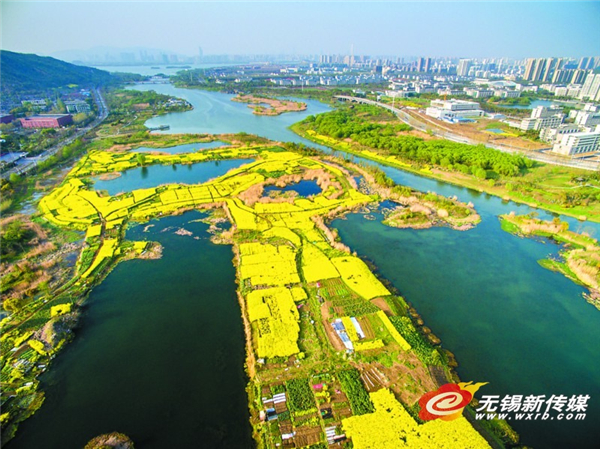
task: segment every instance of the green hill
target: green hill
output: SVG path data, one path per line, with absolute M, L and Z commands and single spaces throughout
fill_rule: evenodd
M 115 82 L 114 78 L 107 72 L 93 68 L 74 65 L 51 57 L 43 57 L 33 54 L 24 54 L 0 50 L 0 68 L 2 84 L 1 90 L 3 95 L 19 92 L 38 91 L 61 87 L 73 84 L 84 87 L 88 87 Z

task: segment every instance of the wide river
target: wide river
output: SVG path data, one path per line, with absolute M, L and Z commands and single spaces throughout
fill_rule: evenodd
M 236 300 L 231 248 L 212 244 L 207 238 L 206 225 L 196 221 L 201 214 L 195 212 L 151 222 L 155 225 L 143 233 L 144 225 L 129 229 L 127 239 L 159 240 L 165 248 L 163 260 L 121 263 L 89 297 L 76 339 L 57 358 L 49 373 L 41 378 L 48 398 L 38 413 L 23 424 L 9 448 L 81 448 L 92 436 L 111 431 L 126 432 L 140 448 L 245 447 L 251 446 L 243 368 L 244 339 Z M 559 274 L 541 268 L 536 261 L 558 252 L 559 245 L 515 237 L 502 231 L 497 216 L 507 212 L 530 213 L 532 209 L 484 194 L 410 174 L 394 168 L 382 167 L 395 182 L 473 202 L 483 221 L 474 229 L 463 233 L 444 228 L 414 231 L 390 228 L 355 213 L 333 222 L 345 243 L 378 266 L 380 274 L 391 281 L 418 310 L 429 327 L 457 357 L 459 374 L 464 381 L 489 382 L 476 395 L 591 395 L 584 421 L 510 421 L 526 445 L 536 448 L 596 448 L 600 436 L 600 312 L 581 298 L 585 290 Z M 257 118 L 246 105 L 230 102 L 231 95 L 174 88 L 170 85 L 136 86 L 187 99 L 194 107 L 193 111 L 171 114 L 150 120 L 148 126 L 170 124 L 170 132 L 218 133 L 247 131 L 276 140 L 309 143 L 286 128 L 307 115 L 328 111 L 329 107 L 310 100 L 307 112 Z M 572 229 L 600 236 L 600 225 L 568 219 Z M 119 179 L 119 190 L 128 189 L 125 179 L 138 179 L 129 175 Z M 193 237 L 173 234 L 180 227 L 193 232 Z M 553 218 L 540 210 L 541 218 Z

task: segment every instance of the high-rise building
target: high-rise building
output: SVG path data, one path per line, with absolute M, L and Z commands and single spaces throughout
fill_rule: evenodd
M 600 101 L 600 74 L 596 74 L 590 73 L 586 77 L 580 93 L 579 98 L 583 100 L 587 99 L 593 101 Z
M 558 84 L 570 82 L 570 80 L 573 75 L 574 70 L 568 70 L 564 69 L 566 70 L 555 70 L 551 80 L 552 85 L 553 84 Z
M 526 67 L 523 79 L 530 81 L 551 81 L 554 72 L 557 66 L 557 61 L 553 58 L 543 59 L 545 58 L 529 58 L 526 63 Z
M 430 71 L 432 67 L 432 62 L 431 58 L 426 58 L 425 62 L 424 71 L 425 72 L 430 72 Z
M 546 67 L 546 61 L 545 59 L 539 58 L 536 62 L 536 66 L 534 70 L 534 72 L 532 76 L 532 81 L 537 81 L 542 80 L 543 75 Z
M 533 78 L 531 78 L 535 69 L 536 65 L 536 60 L 533 58 L 529 58 L 526 63 L 525 73 L 524 74 L 523 79 L 527 80 L 531 80 Z
M 578 69 L 573 71 L 573 74 L 569 82 L 572 84 L 580 84 L 584 83 L 584 81 L 588 72 L 587 70 L 582 70 Z
M 541 79 L 543 81 L 550 81 L 556 65 L 556 60 L 553 58 L 547 58 L 545 61 L 545 65 Z
M 577 68 L 585 70 L 589 68 L 591 68 L 587 66 L 590 65 L 590 60 L 592 60 L 592 65 L 593 63 L 593 59 L 588 57 L 582 57 L 579 62 L 579 64 Z
M 417 72 L 423 72 L 425 65 L 425 58 L 422 58 L 422 57 L 418 59 L 417 64 Z
M 460 76 L 468 76 L 469 71 L 471 64 L 470 60 L 466 59 L 461 59 L 459 62 L 457 69 L 457 75 Z

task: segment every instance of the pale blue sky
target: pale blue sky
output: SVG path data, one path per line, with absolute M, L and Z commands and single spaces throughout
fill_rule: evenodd
M 427 2 L 306 2 L 273 1 L 269 2 L 155 2 L 141 1 L 119 2 L 53 2 L 1 1 L 2 49 L 46 55 L 61 50 L 86 49 L 99 46 L 122 47 L 141 46 L 194 55 L 200 45 L 205 54 L 223 54 L 282 53 L 315 54 L 349 53 L 351 43 L 355 54 L 417 56 L 506 57 L 531 57 L 600 55 L 600 2 L 451 2 L 447 1 Z

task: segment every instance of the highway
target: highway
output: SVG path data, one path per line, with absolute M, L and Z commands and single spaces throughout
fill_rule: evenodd
M 87 126 L 78 130 L 72 135 L 63 140 L 56 145 L 48 149 L 38 156 L 24 159 L 22 163 L 6 171 L 1 174 L 2 178 L 8 178 L 13 173 L 21 175 L 28 173 L 39 164 L 55 154 L 65 146 L 68 145 L 77 139 L 83 136 L 104 121 L 108 115 L 108 108 L 104 99 L 99 89 L 95 87 L 94 91 L 94 99 L 99 111 L 98 116 Z
M 513 153 L 522 155 L 530 159 L 545 163 L 595 171 L 600 169 L 600 162 L 567 159 L 539 151 L 526 151 L 506 145 L 475 141 L 463 136 L 439 129 L 437 123 L 431 122 L 432 127 L 428 127 L 426 122 L 419 120 L 405 112 L 402 108 L 398 108 L 376 101 L 358 97 L 340 95 L 334 97 L 339 100 L 374 105 L 388 110 L 394 114 L 403 122 L 418 130 L 425 132 L 430 132 L 439 137 L 456 142 L 474 145 L 481 145 L 501 151 L 509 153 Z

